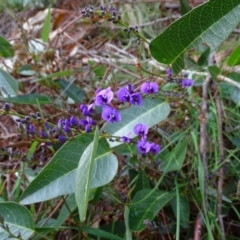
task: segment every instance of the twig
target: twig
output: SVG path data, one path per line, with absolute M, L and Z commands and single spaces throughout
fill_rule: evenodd
M 223 189 L 224 169 L 222 164 L 224 160 L 224 146 L 222 126 L 222 108 L 220 100 L 219 95 L 218 87 L 216 83 L 214 83 L 213 86 L 214 93 L 217 110 L 218 124 L 218 133 L 219 151 L 219 155 L 220 153 L 219 160 L 219 165 L 222 165 L 219 170 L 218 175 L 218 192 L 217 203 L 218 201 L 217 208 L 217 213 L 220 227 L 222 236 L 222 239 L 225 239 L 225 231 L 222 216 L 222 203 Z
M 207 157 L 206 151 L 207 147 L 207 112 L 208 92 L 208 88 L 211 81 L 211 77 L 210 73 L 209 73 L 206 78 L 205 82 L 203 83 L 202 90 L 202 104 L 201 111 L 200 130 L 200 153 L 203 166 L 204 170 L 204 206 L 203 206 L 205 213 L 207 210 L 207 196 L 208 180 L 208 176 Z M 210 66 L 214 64 L 214 53 L 212 53 L 209 57 L 209 61 L 208 65 Z
M 200 240 L 201 238 L 201 234 L 202 220 L 202 216 L 200 211 L 197 216 L 197 219 L 195 223 L 194 230 L 194 240 Z

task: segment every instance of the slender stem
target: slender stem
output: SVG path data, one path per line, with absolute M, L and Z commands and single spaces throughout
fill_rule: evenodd
M 218 133 L 219 153 L 219 159 L 218 164 L 222 164 L 224 160 L 224 149 L 223 132 L 222 113 L 222 107 L 219 96 L 218 86 L 214 82 L 213 87 L 217 111 L 218 125 Z M 218 188 L 217 207 L 217 211 L 218 219 L 221 231 L 222 237 L 221 235 L 222 239 L 225 239 L 225 232 L 223 220 L 222 215 L 222 202 L 223 190 L 224 170 L 223 165 L 219 168 L 218 175 Z

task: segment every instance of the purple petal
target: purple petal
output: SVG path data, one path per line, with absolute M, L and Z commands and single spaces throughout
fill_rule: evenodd
M 191 79 L 183 79 L 181 83 L 183 88 L 185 88 L 190 87 L 194 85 L 194 81 Z
M 151 145 L 150 151 L 154 154 L 158 154 L 159 153 L 161 149 L 160 145 L 153 143 Z
M 142 154 L 145 154 L 149 152 L 151 147 L 151 144 L 143 140 L 139 140 L 137 146 L 138 151 Z
M 120 88 L 117 93 L 117 95 L 118 99 L 122 102 L 129 102 L 131 101 L 131 97 L 130 93 L 126 87 L 122 87 L 124 88 Z
M 157 84 L 154 82 L 146 82 L 142 84 L 141 87 L 141 92 L 147 94 L 151 94 L 156 93 L 158 92 L 158 88 L 159 88 Z
M 125 136 L 124 136 L 122 137 L 121 138 L 122 142 L 129 143 L 131 143 L 131 139 Z
M 78 120 L 73 116 L 71 116 L 70 121 L 71 126 L 78 126 Z
M 65 142 L 67 139 L 65 136 L 61 135 L 59 135 L 58 138 L 60 142 Z
M 134 132 L 136 135 L 143 136 L 147 135 L 148 131 L 148 127 L 146 125 L 142 124 L 137 124 L 136 126 L 135 124 L 134 131 Z
M 112 123 L 121 121 L 121 117 L 120 113 L 116 110 L 110 107 L 106 106 L 104 108 L 103 106 L 102 117 L 103 120 L 112 122 Z
M 169 67 L 166 71 L 166 72 L 169 78 L 170 77 L 172 76 L 172 72 L 170 68 Z
M 113 98 L 113 94 L 114 95 L 112 91 L 111 92 L 111 87 L 107 87 L 109 88 L 102 90 L 99 92 L 98 93 L 95 100 L 95 104 L 98 106 L 100 106 L 105 105 L 110 103 Z
M 131 95 L 131 102 L 133 105 L 137 104 L 139 106 L 143 105 L 142 104 L 142 95 L 141 97 L 140 93 L 135 93 Z

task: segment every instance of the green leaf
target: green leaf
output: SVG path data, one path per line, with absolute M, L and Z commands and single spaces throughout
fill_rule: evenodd
M 128 207 L 126 206 L 125 205 L 124 214 L 124 220 L 126 229 L 126 233 L 125 236 L 126 234 L 126 239 L 128 240 L 132 240 L 132 235 L 131 231 L 129 227 L 129 212 L 130 212 Z
M 125 110 L 120 112 L 121 114 L 122 120 L 119 122 L 113 124 L 109 122 L 105 124 L 101 130 L 107 132 L 108 134 L 121 137 L 122 136 L 128 136 L 130 132 L 132 134 L 128 137 L 132 138 L 136 136 L 133 132 L 133 129 L 135 125 L 139 123 L 143 123 L 147 125 L 149 128 L 155 125 L 163 120 L 167 118 L 167 117 L 170 112 L 170 108 L 169 104 L 158 99 L 153 99 L 147 98 L 143 100 L 143 103 L 141 107 L 137 106 L 132 106 L 129 108 Z M 110 146 L 113 147 L 122 144 L 121 142 L 109 142 Z
M 133 196 L 139 191 L 143 189 L 150 189 L 150 186 L 149 181 L 144 170 L 141 170 L 138 175 L 137 178 L 134 189 L 133 190 Z
M 211 0 L 197 7 L 172 24 L 153 40 L 150 44 L 150 51 L 153 57 L 159 62 L 167 64 L 173 64 L 172 67 L 175 73 L 180 72 L 184 67 L 184 53 L 188 50 L 194 48 L 203 42 L 207 44 L 213 52 L 228 36 L 240 21 L 240 7 L 239 0 L 221 0 L 221 4 L 218 0 Z
M 97 157 L 96 157 L 94 162 L 93 167 L 91 178 L 90 189 L 96 188 L 105 185 L 111 181 L 113 179 L 117 172 L 118 166 L 118 162 L 117 157 L 113 154 L 111 152 L 105 139 L 100 139 L 97 153 Z M 104 141 L 105 146 L 104 148 L 103 143 Z
M 69 194 L 74 192 L 74 188 L 75 174 L 73 174 L 77 167 L 80 159 L 86 147 L 90 144 L 93 139 L 91 135 L 87 134 L 82 134 L 74 140 L 66 142 L 55 154 L 51 160 L 25 190 L 21 196 L 21 204 L 29 204 L 48 200 L 61 195 Z
M 208 58 L 210 54 L 210 49 L 208 46 L 203 53 L 201 55 L 198 60 L 197 64 L 200 66 L 207 66 L 208 64 Z
M 5 58 L 13 57 L 14 55 L 14 49 L 13 47 L 7 40 L 0 36 L 0 56 L 1 56 Z
M 178 204 L 180 207 L 180 223 L 182 227 L 183 228 L 187 228 L 189 227 L 190 219 L 190 208 L 188 198 L 184 196 L 179 196 L 179 204 Z M 176 217 L 177 217 L 177 199 L 175 196 L 171 201 L 171 206 Z
M 21 95 L 14 97 L 6 98 L 2 99 L 7 102 L 19 104 L 51 104 L 52 102 L 51 98 L 49 96 L 38 94 L 23 94 L 25 95 Z
M 124 239 L 113 234 L 100 229 L 93 228 L 89 227 L 81 227 L 81 230 L 84 232 L 94 235 L 98 237 L 101 237 L 105 239 L 116 240 L 122 240 Z
M 99 136 L 99 131 L 98 127 L 96 127 L 95 132 L 94 139 L 92 143 L 88 146 L 81 157 L 77 170 L 77 173 L 75 185 L 75 195 L 80 217 L 80 221 L 84 221 L 86 217 L 87 209 L 89 194 L 91 177 L 93 166 L 94 161 L 96 154 L 98 146 Z
M 240 44 L 239 47 L 238 45 L 236 49 L 234 49 L 234 50 L 230 55 L 227 62 L 228 66 L 235 66 L 240 64 Z
M 24 192 L 21 197 L 21 204 L 28 204 L 48 200 L 58 196 L 69 194 L 74 192 L 75 188 L 74 182 L 75 184 L 76 173 L 79 161 L 83 153 L 92 140 L 92 136 L 88 134 L 83 134 L 74 140 L 66 143 L 58 151 L 53 157 L 52 159 L 39 174 L 30 184 Z M 97 155 L 94 162 L 92 174 L 91 178 L 90 189 L 99 187 L 105 185 L 111 181 L 117 173 L 118 165 L 118 161 L 116 157 L 109 148 L 107 141 L 103 137 L 99 142 L 98 146 Z
M 208 69 L 208 70 L 212 77 L 217 83 L 218 81 L 218 76 L 221 72 L 221 70 L 215 65 L 211 65 L 213 66 L 209 66 Z
M 160 167 L 162 171 L 168 171 L 166 172 L 172 171 L 176 171 L 180 169 L 181 169 L 183 162 L 185 158 L 187 147 L 187 140 L 185 139 L 181 139 L 183 140 L 179 141 L 175 148 L 170 152 L 166 154 L 166 155 L 162 157 L 161 167 Z M 171 162 L 169 167 L 167 167 L 169 163 L 169 161 Z
M 189 12 L 190 10 L 191 12 L 191 8 L 190 5 L 189 5 L 187 0 L 180 0 L 180 11 L 181 15 L 183 15 Z
M 34 223 L 31 215 L 28 209 L 25 207 L 13 202 L 8 202 L 4 203 L 0 203 L 0 213 L 4 220 L 4 225 L 9 227 L 10 232 L 16 236 L 18 236 L 18 234 L 21 234 L 21 238 L 25 240 L 29 239 L 34 232 Z M 9 233 L 7 232 L 0 226 L 0 239 L 3 240 L 12 239 L 14 238 L 9 238 Z
M 238 104 L 240 101 L 240 90 L 236 87 L 234 87 L 231 92 L 231 98 L 234 103 Z
M 62 79 L 55 80 L 59 85 L 61 89 L 62 90 L 63 90 L 65 94 L 73 100 L 76 102 L 74 103 L 79 103 L 83 102 L 86 97 L 84 91 L 74 84 L 72 84 Z
M 48 42 L 50 32 L 51 28 L 51 13 L 50 8 L 48 8 L 48 12 L 45 20 L 41 34 L 41 39 L 42 37 L 43 42 Z
M 130 205 L 130 210 L 129 225 L 131 230 L 134 231 L 140 231 L 144 229 L 145 228 L 144 221 L 145 220 L 147 220 L 152 221 L 157 214 L 175 195 L 175 193 L 171 193 L 163 191 L 156 190 L 155 192 L 151 194 L 148 198 L 138 204 Z M 152 190 L 150 189 L 144 189 L 140 191 L 134 196 L 134 197 L 132 201 L 133 203 L 137 202 L 141 200 L 149 194 Z
M 12 96 L 16 96 L 18 92 L 18 82 L 10 75 L 6 72 L 4 70 L 0 69 L 0 91 L 4 97 Z

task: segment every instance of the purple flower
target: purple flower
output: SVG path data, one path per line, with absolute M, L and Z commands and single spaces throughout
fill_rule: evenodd
M 121 121 L 121 117 L 120 113 L 116 110 L 110 107 L 106 106 L 104 108 L 103 106 L 102 117 L 103 120 L 112 122 L 112 123 Z
M 183 79 L 181 82 L 182 87 L 185 88 L 190 87 L 194 85 L 194 81 L 191 79 Z
M 131 95 L 131 102 L 133 105 L 137 104 L 139 106 L 143 105 L 142 104 L 142 95 L 141 97 L 140 93 L 135 93 Z
M 80 107 L 80 109 L 85 116 L 91 117 L 93 112 L 93 104 L 91 104 L 88 106 L 84 104 L 81 104 Z
M 73 116 L 71 116 L 70 121 L 71 126 L 78 126 L 79 124 L 78 125 L 78 120 Z
M 63 126 L 63 130 L 68 133 L 72 132 L 71 131 L 70 127 L 66 124 Z
M 144 140 L 139 140 L 137 146 L 138 151 L 142 154 L 147 154 L 150 150 L 151 146 L 152 145 Z
M 46 138 L 48 138 L 48 134 L 44 131 L 41 131 L 40 133 L 41 137 L 45 139 Z
M 139 136 L 143 136 L 147 135 L 148 131 L 148 127 L 146 125 L 142 124 L 138 124 L 136 125 L 135 125 L 134 129 L 134 133 Z
M 161 149 L 160 146 L 160 145 L 153 143 L 152 143 L 150 148 L 150 152 L 151 152 L 156 155 L 157 154 L 159 153 Z
M 124 136 L 122 137 L 121 138 L 122 142 L 129 143 L 131 143 L 131 139 L 125 136 Z
M 58 139 L 60 142 L 65 142 L 67 139 L 65 136 L 61 135 L 60 136 L 59 134 Z
M 31 124 L 30 123 L 27 127 L 27 134 L 33 134 L 31 135 L 35 134 L 35 129 L 33 125 Z
M 4 111 L 9 112 L 10 111 L 10 107 L 9 103 L 5 103 L 3 107 Z
M 117 95 L 118 99 L 122 102 L 130 102 L 132 98 L 130 92 L 129 92 L 127 87 L 123 87 L 119 89 L 117 93 Z
M 157 84 L 154 82 L 146 82 L 142 84 L 141 87 L 141 92 L 147 94 L 151 94 L 156 93 L 158 92 L 158 88 L 159 88 Z
M 67 119 L 63 122 L 64 125 L 70 127 L 71 125 L 70 121 L 71 120 Z
M 93 126 L 97 124 L 96 121 L 95 122 L 92 118 L 88 117 L 86 119 L 82 119 L 80 120 L 80 124 L 84 126 L 85 127 L 85 131 L 87 132 L 91 132 L 92 126 Z
M 172 72 L 170 68 L 169 67 L 166 71 L 166 72 L 169 78 L 170 77 L 172 76 Z
M 114 95 L 112 91 L 111 92 L 111 87 L 107 87 L 109 88 L 102 90 L 97 93 L 95 100 L 95 104 L 98 106 L 100 106 L 105 105 L 110 103 L 113 98 L 113 94 Z
M 48 130 L 50 130 L 50 127 L 48 122 L 46 121 L 44 124 L 45 128 Z

